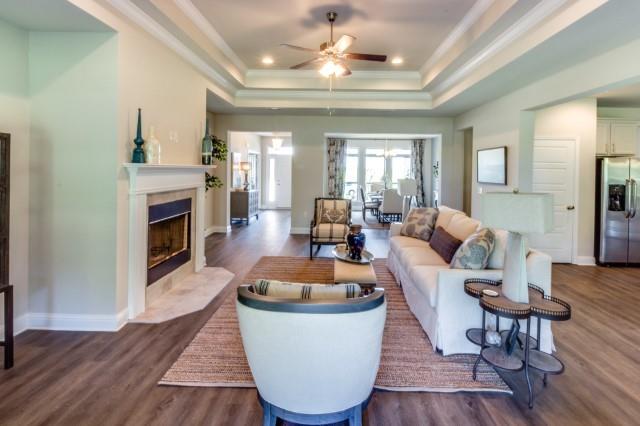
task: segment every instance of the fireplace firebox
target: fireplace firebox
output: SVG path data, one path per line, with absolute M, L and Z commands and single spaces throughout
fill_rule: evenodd
M 148 236 L 147 269 L 147 287 L 191 260 L 191 197 L 161 204 L 152 205 L 148 207 Z

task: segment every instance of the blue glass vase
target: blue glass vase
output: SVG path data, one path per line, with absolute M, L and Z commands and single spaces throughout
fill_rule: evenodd
M 352 225 L 349 232 L 347 236 L 347 245 L 349 257 L 354 260 L 361 260 L 362 256 L 362 252 L 364 249 L 366 239 L 366 235 L 361 231 L 362 227 L 361 225 Z

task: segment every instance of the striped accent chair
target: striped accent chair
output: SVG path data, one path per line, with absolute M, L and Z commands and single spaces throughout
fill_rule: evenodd
M 314 205 L 314 217 L 310 225 L 310 260 L 313 256 L 313 246 L 316 245 L 318 251 L 321 245 L 333 245 L 344 242 L 349 230 L 351 223 L 351 200 L 339 198 L 316 198 Z

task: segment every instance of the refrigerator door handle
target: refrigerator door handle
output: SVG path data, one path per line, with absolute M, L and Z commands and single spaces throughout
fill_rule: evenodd
M 631 216 L 631 180 L 626 178 L 625 183 L 625 197 L 624 204 L 625 214 L 625 219 L 629 219 Z
M 631 216 L 629 217 L 633 218 L 635 217 L 637 210 L 637 182 L 633 179 L 631 179 Z

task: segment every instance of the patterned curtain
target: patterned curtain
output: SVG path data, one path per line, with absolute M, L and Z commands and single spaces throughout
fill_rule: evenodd
M 411 175 L 416 180 L 417 186 L 417 192 L 416 199 L 418 207 L 424 207 L 426 199 L 424 189 L 423 162 L 424 159 L 425 139 L 413 139 L 411 147 Z
M 327 141 L 328 165 L 328 196 L 334 198 L 342 198 L 344 190 L 344 183 L 346 168 L 346 139 L 328 138 Z

